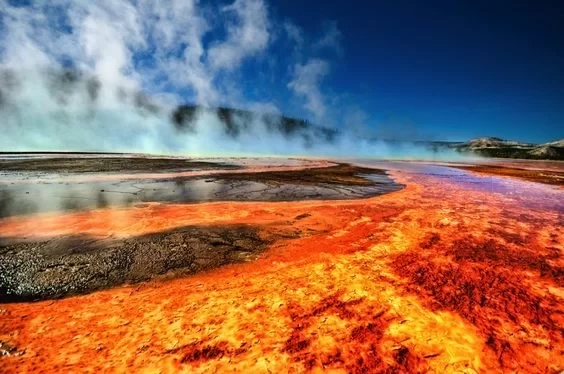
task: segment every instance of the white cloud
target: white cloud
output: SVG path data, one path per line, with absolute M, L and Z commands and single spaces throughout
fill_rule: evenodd
M 211 31 L 211 27 L 203 15 L 202 8 L 197 0 L 139 0 L 138 7 L 144 23 L 145 38 L 151 42 L 154 47 L 153 57 L 156 61 L 156 65 L 143 70 L 143 74 L 150 78 L 162 81 L 163 77 L 171 85 L 176 88 L 190 87 L 194 92 L 196 102 L 208 105 L 217 101 L 219 95 L 213 85 L 214 78 L 205 61 L 206 52 L 202 39 L 207 33 Z
M 323 80 L 330 70 L 329 64 L 325 61 L 320 59 L 310 59 L 304 64 L 296 64 L 294 70 L 291 80 L 288 86 L 298 96 L 305 98 L 306 102 L 305 105 L 306 109 L 312 113 L 318 120 L 323 118 L 326 112 L 326 108 L 323 95 L 322 95 L 320 86 Z
M 168 85 L 182 90 L 189 89 L 193 91 L 195 101 L 212 106 L 225 98 L 215 81 L 219 73 L 237 71 L 247 59 L 255 57 L 265 51 L 271 39 L 267 6 L 263 0 L 237 0 L 221 9 L 217 22 L 212 25 L 207 21 L 207 6 L 201 5 L 198 0 L 98 0 L 94 2 L 65 0 L 53 0 L 22 7 L 11 6 L 6 2 L 0 3 L 0 12 L 5 28 L 5 35 L 0 40 L 0 66 L 7 67 L 35 69 L 48 67 L 57 68 L 65 58 L 82 70 L 95 74 L 104 82 L 152 90 L 151 94 L 160 95 L 159 88 Z M 205 46 L 203 39 L 209 32 L 223 28 L 227 31 L 223 40 L 212 40 Z M 144 54 L 150 55 L 151 62 L 149 66 L 135 67 L 135 57 Z M 56 17 L 68 19 L 67 29 L 61 28 Z
M 227 39 L 212 46 L 208 53 L 208 60 L 211 67 L 215 70 L 225 69 L 226 70 L 233 70 L 238 67 L 245 58 L 255 55 L 265 50 L 268 44 L 270 36 L 269 31 L 270 27 L 266 5 L 262 0 L 236 0 L 234 3 L 223 8 L 222 11 L 234 15 L 234 20 L 227 25 Z
M 335 21 L 329 21 L 324 23 L 321 37 L 308 43 L 307 35 L 298 27 L 289 21 L 284 24 L 284 29 L 287 35 L 288 39 L 294 42 L 295 49 L 294 54 L 297 60 L 294 64 L 291 74 L 290 81 L 287 86 L 297 97 L 305 100 L 303 106 L 308 112 L 312 114 L 315 120 L 326 124 L 336 122 L 327 117 L 334 117 L 334 110 L 327 111 L 327 104 L 336 98 L 321 88 L 324 78 L 329 74 L 331 65 L 329 58 L 330 54 L 336 55 L 340 55 L 342 51 L 341 43 L 342 35 Z
M 283 24 L 283 30 L 287 37 L 294 45 L 294 53 L 299 56 L 301 55 L 305 40 L 303 32 L 301 28 L 290 21 L 285 21 Z
M 334 22 L 325 24 L 325 34 L 313 42 L 301 28 L 290 22 L 278 23 L 270 18 L 265 0 L 234 0 L 230 5 L 220 8 L 213 2 L 202 3 L 197 0 L 63 0 L 37 1 L 31 6 L 16 7 L 4 0 L 0 0 L 0 79 L 4 79 L 5 68 L 18 73 L 16 89 L 0 83 L 0 95 L 2 99 L 0 149 L 21 150 L 95 150 L 193 153 L 206 152 L 256 152 L 304 153 L 299 138 L 276 137 L 268 127 L 258 121 L 236 141 L 226 138 L 213 111 L 206 112 L 198 121 L 196 134 L 183 133 L 172 126 L 168 109 L 179 102 L 192 101 L 209 106 L 220 104 L 234 104 L 263 112 L 280 112 L 270 98 L 248 99 L 267 90 L 255 90 L 240 79 L 248 78 L 245 64 L 266 54 L 274 40 L 273 30 L 284 30 L 285 40 L 294 43 L 294 51 L 280 50 L 268 57 L 281 60 L 271 66 L 289 66 L 291 77 L 288 82 L 279 82 L 299 98 L 318 123 L 326 124 L 336 111 L 332 104 L 335 95 L 323 84 L 331 69 L 328 53 L 340 52 L 341 34 Z M 100 84 L 98 99 L 94 99 L 87 82 L 70 83 L 64 101 L 53 96 L 53 76 L 69 61 L 89 78 L 96 77 Z M 161 105 L 156 113 L 140 109 L 135 96 L 140 90 L 152 99 L 160 98 L 171 106 Z M 355 123 L 362 123 L 366 120 L 360 111 L 351 116 Z M 324 145 L 333 151 L 334 145 Z

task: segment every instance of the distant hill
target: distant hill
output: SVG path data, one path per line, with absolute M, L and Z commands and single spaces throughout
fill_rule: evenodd
M 193 105 L 181 105 L 172 112 L 171 119 L 178 131 L 197 132 L 196 123 L 199 113 L 207 111 L 216 113 L 224 128 L 225 134 L 235 139 L 244 133 L 252 130 L 254 121 L 262 123 L 269 132 L 277 132 L 288 138 L 298 138 L 303 140 L 306 146 L 323 143 L 333 143 L 342 135 L 340 131 L 316 125 L 307 121 L 270 113 L 261 113 L 245 110 L 221 107 L 217 108 L 209 108 Z M 495 137 L 481 137 L 465 142 L 425 141 L 417 141 L 413 144 L 426 147 L 431 151 L 437 153 L 447 150 L 454 151 L 464 154 L 496 158 L 530 159 L 547 160 L 564 160 L 564 139 L 544 144 L 537 144 L 506 140 Z M 403 141 L 374 139 L 369 139 L 375 141 L 383 141 L 391 146 L 405 144 Z
M 564 139 L 558 141 L 542 144 L 534 144 L 505 140 L 494 137 L 486 137 L 482 138 L 476 138 L 464 143 L 456 143 L 451 147 L 459 152 L 464 153 L 470 153 L 486 157 L 525 159 L 563 160 L 564 160 Z
M 215 113 L 223 126 L 225 134 L 235 139 L 239 137 L 242 133 L 253 131 L 253 124 L 256 123 L 263 125 L 268 132 L 276 132 L 288 138 L 301 138 L 306 146 L 312 146 L 316 143 L 333 143 L 340 133 L 336 130 L 312 124 L 306 120 L 296 119 L 273 113 L 262 113 L 239 109 L 221 107 L 215 108 L 210 108 L 194 105 L 180 105 L 171 113 L 171 119 L 178 131 L 197 132 L 196 124 L 198 116 L 206 111 Z

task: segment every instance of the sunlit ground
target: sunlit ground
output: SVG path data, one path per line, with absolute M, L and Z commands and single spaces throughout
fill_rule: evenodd
M 124 372 L 317 372 L 325 370 L 335 372 L 558 372 L 564 369 L 564 189 L 508 178 L 474 175 L 458 170 L 417 165 L 390 164 L 392 178 L 408 187 L 400 191 L 365 200 L 276 203 L 209 203 L 190 205 L 150 204 L 138 207 L 105 209 L 60 215 L 21 216 L 0 221 L 0 232 L 5 236 L 50 236 L 80 233 L 96 236 L 126 237 L 194 224 L 203 225 L 238 223 L 256 224 L 265 235 L 272 232 L 287 233 L 289 238 L 276 241 L 257 261 L 225 267 L 196 276 L 118 288 L 60 300 L 0 305 L 0 340 L 14 348 L 9 356 L 0 357 L 0 372 L 54 372 L 114 370 Z

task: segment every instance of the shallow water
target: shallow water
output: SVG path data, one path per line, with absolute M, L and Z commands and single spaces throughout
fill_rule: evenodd
M 459 190 L 467 190 L 470 198 L 473 191 L 480 192 L 488 192 L 502 199 L 514 200 L 526 208 L 548 210 L 558 213 L 564 213 L 564 202 L 562 198 L 562 190 L 554 186 L 506 177 L 491 176 L 442 165 L 418 162 L 383 161 L 358 160 L 358 164 L 370 167 L 375 167 L 402 172 L 417 177 L 429 178 L 445 182 L 445 186 L 451 186 Z M 445 199 L 448 199 L 448 193 L 449 189 L 445 189 Z
M 352 186 L 328 184 L 312 185 L 265 183 L 245 180 L 243 173 L 240 180 L 224 180 L 220 177 L 194 178 L 182 178 L 174 180 L 154 180 L 148 179 L 116 181 L 63 182 L 46 179 L 41 182 L 0 183 L 0 217 L 5 217 L 46 212 L 83 210 L 101 208 L 112 206 L 128 206 L 141 203 L 154 202 L 192 203 L 214 201 L 281 201 L 335 199 L 347 199 L 373 196 L 401 189 L 401 185 L 395 184 L 387 175 L 370 175 L 364 176 L 377 184 L 369 186 Z

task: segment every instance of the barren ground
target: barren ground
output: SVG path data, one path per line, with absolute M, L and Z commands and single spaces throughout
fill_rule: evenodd
M 96 237 L 130 238 L 185 227 L 252 226 L 258 236 L 275 233 L 276 237 L 256 260 L 223 267 L 187 277 L 137 284 L 62 299 L 0 305 L 0 366 L 3 372 L 118 371 L 209 372 L 238 370 L 244 372 L 298 372 L 330 370 L 337 372 L 560 372 L 564 367 L 564 201 L 561 188 L 511 179 L 499 179 L 470 174 L 437 174 L 394 166 L 391 176 L 406 187 L 399 191 L 367 199 L 276 202 L 215 202 L 188 205 L 153 203 L 130 207 L 103 208 L 88 211 L 13 217 L 0 220 L 1 236 L 41 239 L 80 234 Z

